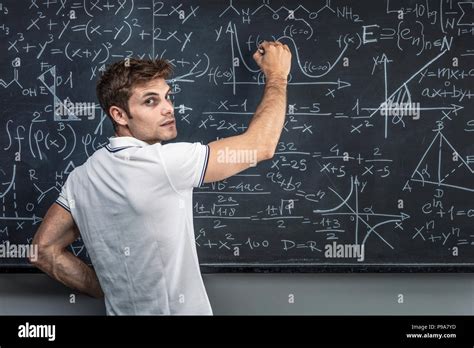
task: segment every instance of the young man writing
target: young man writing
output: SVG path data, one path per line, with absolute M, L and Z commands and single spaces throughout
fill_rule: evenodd
M 173 105 L 169 98 L 170 88 L 166 81 L 171 72 L 170 64 L 163 60 L 150 61 L 133 59 L 112 64 L 101 77 L 97 85 L 97 93 L 101 106 L 114 123 L 115 135 L 109 139 L 109 144 L 97 151 L 83 164 L 71 172 L 56 202 L 49 209 L 33 240 L 38 247 L 39 255 L 34 264 L 50 276 L 70 287 L 95 297 L 105 297 L 107 314 L 213 314 L 201 276 L 194 238 L 192 207 L 192 190 L 204 183 L 219 181 L 234 175 L 254 165 L 253 161 L 241 163 L 223 163 L 217 159 L 220 151 L 255 151 L 258 162 L 272 158 L 283 127 L 286 110 L 286 91 L 292 56 L 288 47 L 278 42 L 263 42 L 253 57 L 267 78 L 264 95 L 246 131 L 242 134 L 214 141 L 206 145 L 198 143 L 183 143 L 160 144 L 177 136 Z M 66 249 L 80 234 L 89 253 L 94 270 Z

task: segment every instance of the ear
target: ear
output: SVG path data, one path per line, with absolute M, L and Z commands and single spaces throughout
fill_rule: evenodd
M 128 124 L 128 120 L 129 118 L 127 114 L 122 108 L 115 106 L 111 106 L 109 110 L 109 112 L 116 124 L 123 126 L 125 126 Z

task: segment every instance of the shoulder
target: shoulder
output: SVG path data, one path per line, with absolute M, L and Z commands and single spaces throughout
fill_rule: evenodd
M 85 171 L 88 166 L 92 166 L 96 163 L 102 162 L 103 157 L 107 152 L 107 150 L 104 146 L 96 151 L 90 156 L 86 159 L 87 160 L 79 165 L 73 167 L 73 169 L 72 170 L 68 172 L 68 179 L 71 178 L 71 179 L 77 176 L 79 176 Z M 74 162 L 72 162 L 73 164 L 74 165 Z
M 175 142 L 177 143 L 172 143 L 166 144 L 161 146 L 161 150 L 163 153 L 170 154 L 181 154 L 190 155 L 195 152 L 200 151 L 206 148 L 208 146 L 206 145 L 205 145 L 200 142 Z

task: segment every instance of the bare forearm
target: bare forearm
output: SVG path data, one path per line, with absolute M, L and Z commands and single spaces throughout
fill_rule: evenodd
M 278 143 L 283 127 L 285 119 L 287 103 L 287 79 L 279 77 L 268 79 L 267 81 L 262 99 L 253 117 L 250 122 L 247 132 L 255 137 L 259 141 L 262 146 L 269 148 L 274 151 Z
M 64 252 L 54 254 L 50 253 L 49 255 L 43 256 L 43 260 L 36 265 L 39 268 L 52 277 L 69 287 L 97 298 L 103 297 L 103 293 L 95 271 L 80 259 L 67 251 L 62 251 Z

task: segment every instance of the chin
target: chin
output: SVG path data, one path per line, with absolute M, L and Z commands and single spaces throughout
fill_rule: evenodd
M 172 134 L 168 134 L 161 137 L 159 141 L 169 141 L 175 139 L 177 136 L 177 132 L 173 132 Z

